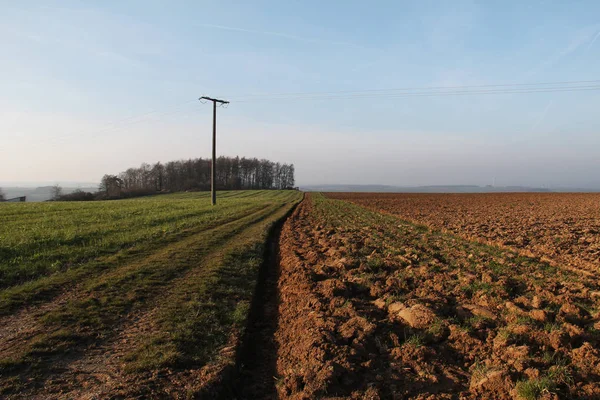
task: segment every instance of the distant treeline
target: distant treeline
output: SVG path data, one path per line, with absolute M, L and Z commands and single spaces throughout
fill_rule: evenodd
M 173 192 L 191 190 L 210 190 L 211 163 L 210 159 L 193 159 L 151 164 L 143 163 L 139 168 L 130 168 L 116 175 L 106 175 L 102 178 L 99 190 L 101 194 L 108 198 L 130 197 L 161 192 Z M 270 189 L 291 189 L 295 186 L 294 169 L 294 164 L 283 164 L 262 159 L 239 157 L 222 157 L 217 158 L 216 186 L 217 190 Z

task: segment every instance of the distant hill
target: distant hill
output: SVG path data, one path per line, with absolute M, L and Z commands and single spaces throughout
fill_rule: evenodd
M 408 187 L 384 185 L 309 185 L 299 187 L 302 191 L 339 192 L 380 192 L 403 193 L 487 193 L 510 192 L 552 192 L 553 190 L 542 188 L 519 186 L 510 186 L 500 187 L 488 186 L 466 185 L 436 185 Z
M 5 194 L 6 198 L 11 198 L 25 196 L 27 197 L 27 202 L 37 202 L 49 200 L 51 197 L 51 186 L 41 186 L 36 188 L 28 187 L 2 187 L 2 190 Z M 93 187 L 63 187 L 63 194 L 68 194 L 78 189 L 89 192 L 95 192 L 99 189 L 95 186 Z

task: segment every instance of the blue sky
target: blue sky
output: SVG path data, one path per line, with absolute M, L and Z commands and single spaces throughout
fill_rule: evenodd
M 219 154 L 262 157 L 296 164 L 298 184 L 338 183 L 412 185 L 445 184 L 490 184 L 495 177 L 497 185 L 600 186 L 600 112 L 600 91 L 431 97 L 346 97 L 330 99 L 235 102 L 252 94 L 343 91 L 415 87 L 476 85 L 595 80 L 600 79 L 600 3 L 595 1 L 477 2 L 252 1 L 228 2 L 103 1 L 21 2 L 2 1 L 0 17 L 0 183 L 33 181 L 38 182 L 97 181 L 105 173 L 116 173 L 144 161 L 151 162 L 210 155 L 211 108 L 194 100 L 203 95 L 220 96 L 233 101 L 228 109 L 219 109 Z

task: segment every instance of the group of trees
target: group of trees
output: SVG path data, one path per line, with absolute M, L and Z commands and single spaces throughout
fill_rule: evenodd
M 50 200 L 57 201 L 81 201 L 111 199 L 140 196 L 164 192 L 172 192 L 192 190 L 210 190 L 211 182 L 211 160 L 198 158 L 186 160 L 173 161 L 163 164 L 159 162 L 152 164 L 143 163 L 139 168 L 130 168 L 117 175 L 105 175 L 102 179 L 97 193 L 86 192 L 79 189 L 65 194 L 61 186 L 57 185 L 52 186 L 50 190 Z M 216 190 L 239 190 L 252 189 L 256 190 L 275 189 L 293 189 L 295 184 L 294 169 L 294 164 L 283 164 L 263 159 L 220 156 L 216 161 Z M 0 201 L 7 200 L 0 187 Z
M 187 160 L 173 161 L 163 164 L 159 162 L 152 164 L 143 163 L 139 168 L 130 168 L 117 175 L 105 175 L 102 179 L 99 190 L 109 198 L 122 197 L 168 191 L 172 192 L 190 190 L 210 190 L 211 166 L 210 159 L 197 158 Z M 295 187 L 294 164 L 282 164 L 263 159 L 239 157 L 226 157 L 222 156 L 216 160 L 216 189 L 221 190 L 267 189 L 289 189 Z

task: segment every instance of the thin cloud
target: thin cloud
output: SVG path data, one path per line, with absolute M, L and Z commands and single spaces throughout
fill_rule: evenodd
M 314 43 L 334 45 L 348 46 L 355 47 L 363 48 L 365 47 L 356 44 L 347 42 L 339 41 L 331 41 L 329 40 L 292 35 L 284 33 L 269 31 L 264 31 L 256 30 L 234 27 L 219 25 L 211 24 L 197 24 L 197 26 L 204 28 L 215 29 L 238 32 L 248 33 L 278 37 L 287 39 L 309 43 Z
M 598 31 L 598 32 L 589 44 L 586 50 L 589 51 L 593 45 L 600 35 L 600 31 Z
M 561 49 L 536 67 L 525 74 L 525 78 L 530 78 L 554 66 L 565 58 L 571 57 L 584 45 L 592 40 L 591 45 L 595 41 L 599 34 L 598 29 L 600 28 L 600 24 L 597 24 L 585 27 L 576 32 L 567 46 Z M 595 38 L 591 38 L 595 35 Z M 590 45 L 588 45 L 589 50 Z

